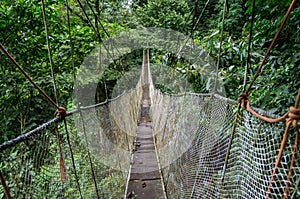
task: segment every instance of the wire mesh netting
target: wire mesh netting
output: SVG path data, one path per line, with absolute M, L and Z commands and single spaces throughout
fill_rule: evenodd
M 265 198 L 276 159 L 281 143 L 284 127 L 284 123 L 271 124 L 258 119 L 246 111 L 237 112 L 237 106 L 231 101 L 220 96 L 188 94 L 180 95 L 165 95 L 154 89 L 152 96 L 152 103 L 151 110 L 152 124 L 166 191 L 169 198 Z M 76 113 L 74 118 L 68 116 L 67 121 L 68 132 L 64 130 L 64 123 L 59 124 L 59 136 L 55 131 L 56 121 L 49 125 L 39 133 L 14 146 L 1 151 L 1 170 L 6 180 L 13 198 L 77 198 L 81 196 L 85 198 L 112 198 L 122 198 L 130 165 L 130 157 L 134 140 L 134 134 L 129 134 L 124 132 L 136 132 L 136 124 L 139 113 L 139 95 L 137 91 L 132 91 L 109 103 L 104 103 L 97 107 L 81 110 L 81 115 Z M 280 165 L 275 174 L 268 198 L 281 198 L 284 193 L 291 160 L 295 133 L 293 129 L 289 133 L 289 138 L 285 146 Z M 300 165 L 299 151 L 297 151 L 293 174 L 290 180 L 289 198 L 299 198 Z M 222 173 L 232 130 L 235 123 L 236 127 L 226 170 Z M 4 190 L 1 186 L 0 193 L 4 198 Z M 60 147 L 64 163 L 60 161 Z M 123 112 L 115 107 L 123 107 Z M 76 122 L 77 130 L 73 130 Z
M 300 183 L 300 161 L 299 150 L 296 151 L 292 176 L 287 183 L 291 164 L 296 131 L 291 127 L 283 152 L 280 163 L 272 181 L 270 181 L 283 136 L 285 123 L 268 123 L 255 117 L 247 111 L 239 111 L 236 103 L 219 95 L 186 93 L 179 95 L 163 94 L 158 90 L 154 89 L 151 77 L 149 77 L 151 102 L 150 113 L 156 148 L 166 193 L 169 198 L 218 198 L 222 199 L 243 198 L 266 198 L 268 192 L 268 198 L 282 198 L 288 183 L 289 187 L 288 198 L 299 199 L 300 195 L 299 187 Z M 93 106 L 81 108 L 72 112 L 75 117 L 67 117 L 66 122 L 55 119 L 38 128 L 37 132 L 27 134 L 20 140 L 7 142 L 0 146 L 1 154 L 0 170 L 9 188 L 12 198 L 123 198 L 130 167 L 131 154 L 134 149 L 134 143 L 138 121 L 141 111 L 142 85 L 141 80 L 135 89 L 130 90 L 115 99 Z M 0 198 L 5 198 L 4 186 L 0 186 Z M 226 167 L 224 167 L 229 146 L 231 146 Z M 269 116 L 266 112 L 256 109 L 261 114 Z M 233 136 L 232 145 L 228 144 Z
M 85 108 L 79 111 L 73 113 L 74 117 L 66 117 L 67 131 L 65 129 L 64 122 L 57 123 L 58 120 L 54 120 L 42 128 L 26 137 L 23 142 L 20 142 L 10 147 L 1 146 L 0 159 L 1 157 L 0 168 L 1 172 L 5 180 L 12 198 L 123 198 L 125 187 L 130 164 L 129 163 L 133 141 L 133 137 L 123 131 L 135 132 L 137 127 L 132 124 L 132 120 L 137 122 L 137 117 L 139 113 L 138 90 L 132 90 L 115 99 L 97 106 Z M 2 185 L 0 188 L 0 198 L 5 198 L 4 189 Z M 116 113 L 114 109 L 116 103 L 120 106 L 124 108 Z M 59 133 L 57 135 L 56 127 L 58 127 Z
M 217 95 L 196 95 L 192 94 L 178 95 L 167 95 L 156 91 L 154 95 L 151 109 L 153 121 L 153 128 L 160 162 L 162 166 L 162 172 L 168 198 L 246 198 L 265 198 L 272 173 L 281 142 L 285 126 L 284 123 L 268 123 L 256 118 L 246 111 L 237 111 L 237 105 L 232 101 Z M 291 161 L 295 135 L 295 131 L 290 129 L 288 141 L 285 146 L 280 165 L 276 172 L 268 197 L 273 198 L 283 198 Z M 300 178 L 300 162 L 299 151 L 296 152 L 296 159 L 290 184 L 288 198 L 300 198 L 299 184 Z M 236 126 L 226 170 L 223 174 L 224 163 L 232 131 L 235 124 Z

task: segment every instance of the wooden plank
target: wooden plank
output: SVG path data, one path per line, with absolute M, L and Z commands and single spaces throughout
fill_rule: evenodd
M 148 68 L 148 51 L 146 54 L 144 51 L 143 65 L 144 69 L 144 73 L 143 98 L 141 104 L 141 112 L 140 121 L 137 127 L 137 133 L 133 155 L 131 163 L 131 171 L 129 180 L 127 188 L 126 198 L 143 199 L 164 199 L 165 195 L 156 155 L 153 138 L 153 134 L 150 120 L 149 111 L 151 105 L 149 95 Z

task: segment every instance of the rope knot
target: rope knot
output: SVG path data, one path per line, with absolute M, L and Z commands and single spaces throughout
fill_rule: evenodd
M 58 117 L 62 119 L 66 117 L 67 113 L 66 109 L 63 107 L 59 107 L 56 111 L 54 115 L 56 117 Z
M 242 93 L 238 98 L 238 102 L 240 103 L 242 108 L 245 109 L 246 109 L 247 101 L 249 101 L 248 96 L 248 94 L 244 93 Z
M 290 121 L 296 121 L 294 122 L 293 122 L 293 126 L 296 127 L 297 125 L 297 121 L 300 120 L 300 109 L 294 108 L 296 107 L 291 106 L 289 111 L 288 113 L 288 117 Z

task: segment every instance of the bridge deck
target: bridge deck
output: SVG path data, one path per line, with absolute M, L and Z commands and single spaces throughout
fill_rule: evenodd
M 151 198 L 152 199 L 163 199 L 164 195 L 161 178 L 155 152 L 151 127 L 151 122 L 141 122 L 137 128 L 138 134 L 136 140 L 136 148 L 133 154 L 131 173 L 128 186 L 127 193 L 127 198 L 147 199 Z
M 137 129 L 137 136 L 135 142 L 135 148 L 133 152 L 131 163 L 131 171 L 127 188 L 126 198 L 145 199 L 164 199 L 165 197 L 163 186 L 155 149 L 149 113 L 150 108 L 149 83 L 149 76 L 148 52 L 144 52 L 143 63 L 144 72 L 143 74 L 144 78 L 144 82 L 142 82 L 143 88 L 143 93 L 141 109 L 141 115 Z

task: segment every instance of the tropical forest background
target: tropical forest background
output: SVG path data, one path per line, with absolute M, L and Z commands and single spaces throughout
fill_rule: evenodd
M 78 70 L 85 57 L 104 41 L 127 30 L 142 27 L 159 27 L 175 30 L 187 35 L 191 35 L 195 42 L 203 47 L 216 62 L 218 58 L 224 0 L 212 0 L 208 2 L 203 0 L 102 0 L 68 0 L 68 7 L 65 0 L 45 0 L 45 8 L 55 76 L 57 85 L 57 95 L 60 105 L 71 111 L 74 107 L 72 97 L 74 82 L 74 71 Z M 228 0 L 226 8 L 219 74 L 224 83 L 226 97 L 236 100 L 238 96 L 242 93 L 253 9 L 254 1 L 255 5 L 253 23 L 253 35 L 251 45 L 251 50 L 246 82 L 249 83 L 259 66 L 291 2 L 290 0 Z M 38 85 L 50 96 L 54 99 L 53 83 L 49 61 L 41 0 L 0 0 L 0 42 Z M 297 2 L 292 11 L 268 58 L 260 76 L 252 87 L 251 95 L 252 105 L 278 115 L 285 113 L 294 103 L 297 92 L 300 85 L 300 2 Z M 1 52 L 0 54 L 0 143 L 7 141 L 36 127 L 52 118 L 55 110 L 19 72 Z M 103 94 L 97 101 L 105 101 L 103 81 L 110 97 L 115 83 L 122 75 L 121 70 L 128 71 L 133 63 L 140 63 L 142 59 L 141 53 L 137 51 L 127 55 L 112 65 L 102 82 L 99 83 L 99 93 Z M 196 70 L 187 66 L 179 70 L 174 62 L 170 62 L 169 66 L 177 70 L 192 84 L 193 92 L 205 92 L 207 87 L 202 81 L 201 76 Z M 161 64 L 164 57 L 168 52 L 152 51 L 151 62 Z M 72 36 L 72 50 L 70 42 L 70 32 Z M 72 66 L 72 56 L 74 61 L 74 70 Z M 117 65 L 123 61 L 122 68 Z M 68 11 L 70 18 L 70 25 L 68 21 Z M 202 15 L 198 24 L 199 15 Z

